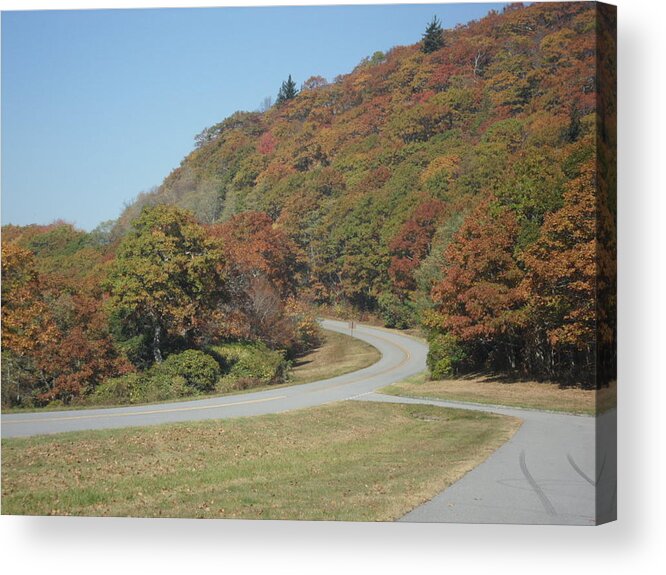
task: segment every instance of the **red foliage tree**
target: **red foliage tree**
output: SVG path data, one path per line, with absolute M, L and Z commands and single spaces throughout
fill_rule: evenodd
M 212 225 L 209 229 L 210 234 L 220 242 L 220 248 L 226 259 L 226 279 L 231 298 L 226 311 L 224 325 L 216 327 L 219 332 L 230 337 L 244 339 L 260 339 L 274 347 L 290 348 L 293 338 L 293 323 L 286 313 L 287 304 L 295 294 L 298 283 L 301 255 L 295 243 L 279 228 L 275 226 L 271 218 L 263 212 L 244 212 L 221 224 Z
M 105 378 L 131 371 L 131 366 L 118 352 L 108 332 L 107 319 L 100 305 L 102 295 L 99 280 L 94 278 L 77 286 L 59 276 L 43 278 L 38 275 L 32 253 L 13 244 L 7 244 L 2 246 L 2 295 L 3 351 L 12 354 L 5 358 L 13 364 L 8 385 L 15 387 L 18 395 L 33 395 L 40 403 L 60 399 L 66 403 L 92 389 Z M 9 403 L 20 403 L 22 399 L 18 397 L 2 397 Z M 14 384 L 19 381 L 23 384 L 23 388 Z
M 300 255 L 296 246 L 286 233 L 274 225 L 273 220 L 265 212 L 244 212 L 221 224 L 210 226 L 210 234 L 221 241 L 224 252 L 228 259 L 228 265 L 236 270 L 238 274 L 248 277 L 264 276 L 283 296 L 293 293 L 296 287 Z
M 263 134 L 259 139 L 257 146 L 258 152 L 264 155 L 271 155 L 274 151 L 277 144 L 277 140 L 269 130 Z
M 68 292 L 58 289 L 59 300 L 52 305 L 54 318 L 58 326 L 58 337 L 52 339 L 35 354 L 35 358 L 46 382 L 46 390 L 36 396 L 38 400 L 45 401 L 60 400 L 67 403 L 93 389 L 106 378 L 121 375 L 133 371 L 133 367 L 125 357 L 119 353 L 109 332 L 107 318 L 100 303 L 104 299 L 98 285 L 89 284 Z
M 8 350 L 20 357 L 31 354 L 54 337 L 55 326 L 42 299 L 42 286 L 35 265 L 33 253 L 14 244 L 2 244 L 2 345 L 4 350 Z
M 394 289 L 400 294 L 404 296 L 406 292 L 417 289 L 414 274 L 423 259 L 429 252 L 432 240 L 438 225 L 442 220 L 445 213 L 445 204 L 439 200 L 433 199 L 421 204 L 415 209 L 410 218 L 403 225 L 397 234 L 389 244 L 389 248 L 392 255 L 390 266 L 388 272 L 393 284 Z

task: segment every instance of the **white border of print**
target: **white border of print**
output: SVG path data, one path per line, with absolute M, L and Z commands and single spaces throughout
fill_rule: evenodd
M 541 574 L 655 572 L 664 569 L 663 536 L 666 511 L 662 481 L 666 474 L 664 459 L 666 386 L 663 375 L 664 311 L 663 251 L 666 210 L 663 177 L 664 91 L 663 56 L 666 52 L 664 4 L 656 0 L 619 0 L 620 136 L 619 251 L 620 337 L 620 419 L 619 521 L 599 528 L 469 525 L 375 524 L 125 519 L 0 517 L 0 564 L 6 573 L 86 574 L 223 572 L 256 573 L 398 573 L 447 572 L 508 574 L 537 572 Z M 52 0 L 0 0 L 0 9 L 162 7 L 187 5 L 181 0 Z M 313 4 L 309 2 L 195 0 L 196 6 Z M 322 0 L 318 4 L 336 3 Z

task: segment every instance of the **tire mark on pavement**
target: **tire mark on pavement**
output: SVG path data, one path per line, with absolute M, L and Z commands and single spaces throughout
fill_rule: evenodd
M 527 468 L 525 452 L 523 449 L 520 455 L 520 464 L 521 470 L 530 485 L 533 489 L 540 500 L 545 510 L 549 515 L 553 516 L 558 515 L 553 505 L 531 474 Z
M 575 471 L 585 480 L 592 486 L 596 487 L 602 475 L 606 461 L 606 454 L 604 454 L 604 458 L 600 467 L 599 473 L 596 481 L 591 479 L 576 463 L 571 454 L 567 454 L 567 458 L 570 464 Z

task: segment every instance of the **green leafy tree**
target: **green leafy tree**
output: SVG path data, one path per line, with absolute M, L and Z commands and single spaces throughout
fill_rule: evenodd
M 288 79 L 282 83 L 276 99 L 276 104 L 281 104 L 288 100 L 295 98 L 298 93 L 296 86 L 296 84 L 292 79 L 291 75 L 289 75 Z
M 224 297 L 223 284 L 219 267 L 219 255 L 202 228 L 189 212 L 176 207 L 161 205 L 145 209 L 134 223 L 132 231 L 122 241 L 109 277 L 110 305 L 114 318 L 120 325 L 121 335 L 128 339 L 141 336 L 149 342 L 154 361 L 161 364 L 166 346 L 173 340 L 191 341 L 213 313 Z
M 441 23 L 435 15 L 433 19 L 427 27 L 422 39 L 421 48 L 422 52 L 427 54 L 438 50 L 444 46 L 443 30 L 441 26 Z

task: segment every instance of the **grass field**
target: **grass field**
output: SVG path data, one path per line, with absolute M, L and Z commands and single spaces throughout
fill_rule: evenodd
M 335 520 L 393 520 L 436 494 L 485 459 L 520 427 L 517 419 L 460 410 L 452 410 L 423 405 L 384 404 L 352 401 L 299 411 L 244 419 L 74 433 L 2 441 L 2 514 L 174 517 Z
M 377 362 L 381 357 L 379 351 L 371 345 L 350 336 L 330 331 L 323 331 L 324 341 L 319 348 L 308 353 L 295 361 L 289 376 L 290 383 L 298 384 L 311 382 L 338 376 L 367 367 Z
M 570 388 L 561 388 L 556 384 L 518 381 L 509 383 L 485 377 L 436 381 L 426 381 L 425 373 L 382 389 L 382 393 L 393 395 L 457 401 L 564 412 L 577 414 L 594 415 L 615 406 L 615 385 L 599 391 Z

